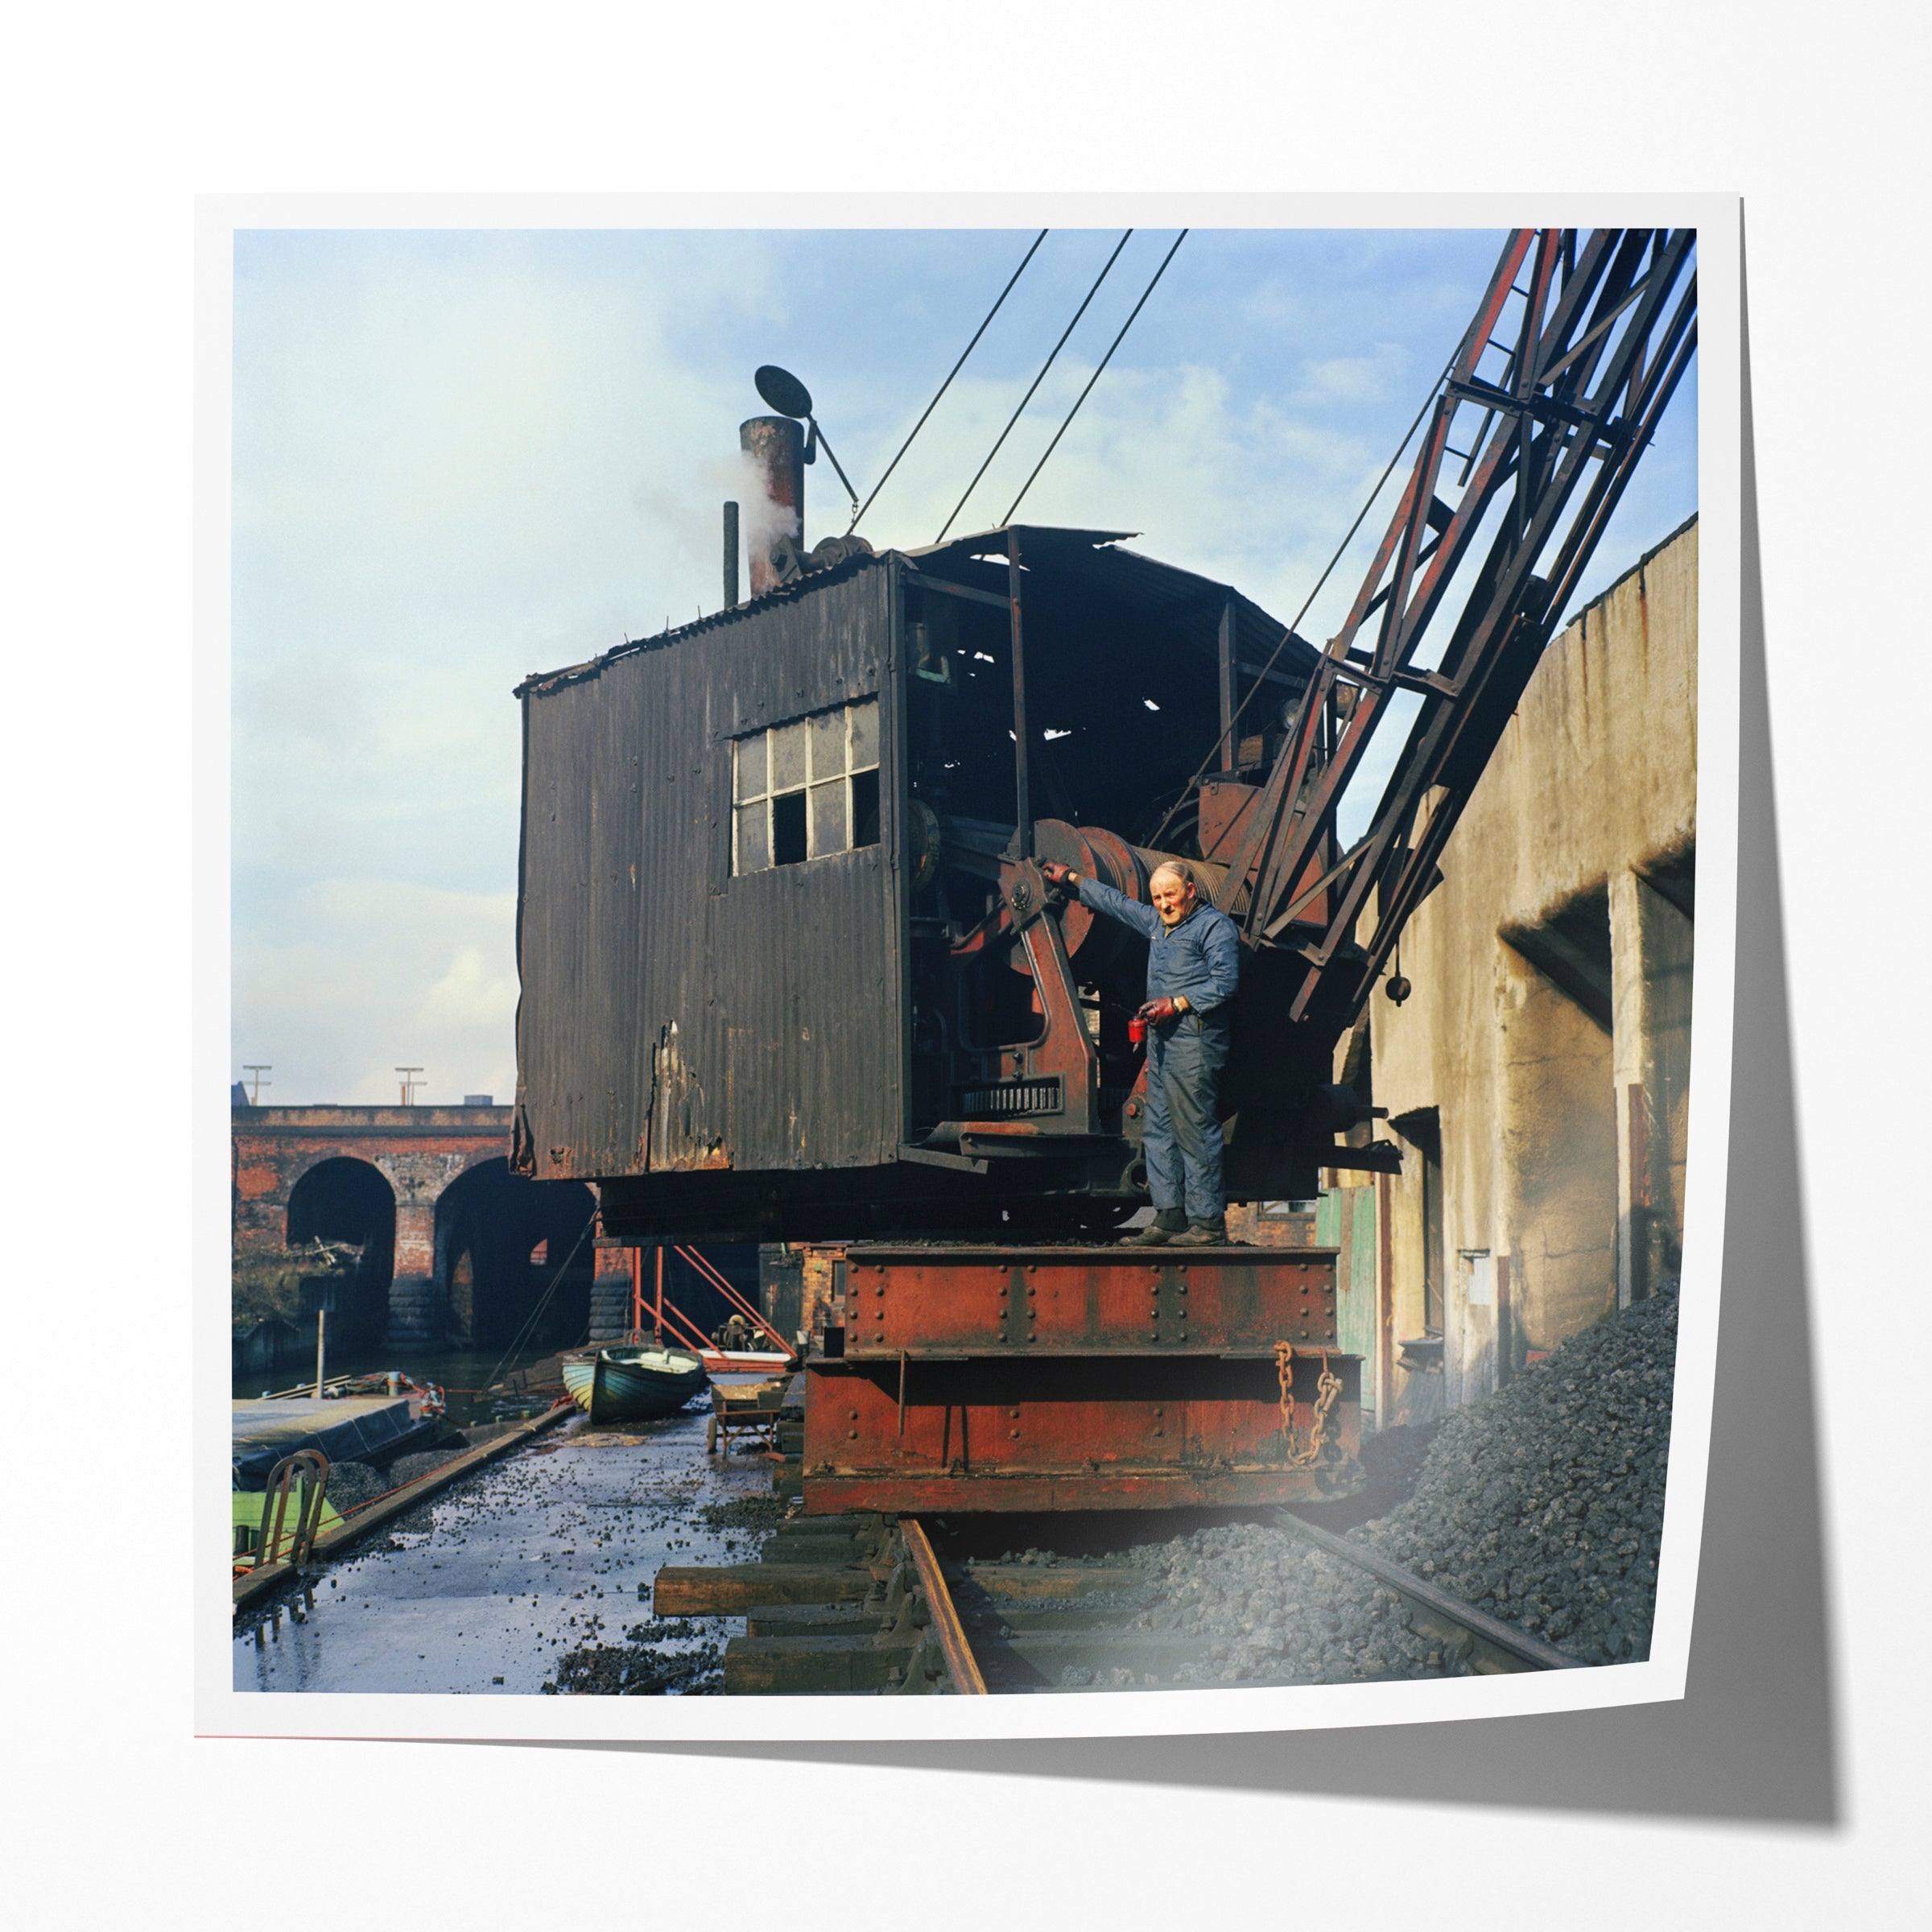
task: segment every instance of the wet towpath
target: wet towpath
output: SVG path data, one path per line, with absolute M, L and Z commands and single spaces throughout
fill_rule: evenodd
M 731 1523 L 770 1497 L 770 1464 L 752 1457 L 707 1458 L 708 1407 L 662 1421 L 594 1430 L 580 1416 L 419 1505 L 324 1571 L 237 1620 L 232 1654 L 237 1690 L 539 1694 L 584 1656 L 614 1656 L 627 1629 L 650 1620 L 649 1584 L 665 1563 L 749 1561 L 764 1530 Z M 741 1619 L 706 1624 L 683 1642 L 716 1645 L 742 1629 Z

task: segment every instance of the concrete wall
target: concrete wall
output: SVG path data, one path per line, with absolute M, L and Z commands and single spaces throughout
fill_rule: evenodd
M 1406 1142 L 1405 1172 L 1386 1187 L 1384 1300 L 1397 1349 L 1381 1369 L 1395 1421 L 1475 1399 L 1526 1359 L 1675 1276 L 1682 1224 L 1695 848 L 1698 532 L 1695 522 L 1646 557 L 1551 644 L 1447 850 L 1444 882 L 1419 909 L 1401 942 L 1402 967 L 1415 990 L 1400 1009 L 1378 991 L 1370 1013 L 1373 1094 L 1402 1139 L 1402 1117 L 1439 1119 L 1443 1183 L 1443 1307 L 1439 1369 L 1423 1330 L 1423 1154 Z

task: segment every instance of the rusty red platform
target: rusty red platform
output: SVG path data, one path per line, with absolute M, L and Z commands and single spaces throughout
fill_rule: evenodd
M 1333 1249 L 999 1247 L 930 1245 L 853 1246 L 833 1266 L 841 1321 L 828 1331 L 826 1356 L 807 1362 L 803 1487 L 807 1512 L 1056 1509 L 1262 1505 L 1347 1494 L 1359 1485 L 1360 1360 L 1337 1350 Z M 1324 1409 L 1319 1454 L 1307 1460 L 1323 1368 L 1337 1381 Z M 1290 1427 L 1286 1430 L 1277 1355 L 1282 1344 L 1292 1351 Z

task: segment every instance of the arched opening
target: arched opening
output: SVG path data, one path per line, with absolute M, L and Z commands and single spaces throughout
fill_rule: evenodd
M 374 1166 L 361 1159 L 338 1156 L 321 1161 L 303 1173 L 290 1192 L 284 1241 L 291 1249 L 317 1241 L 345 1244 L 359 1253 L 348 1278 L 318 1274 L 318 1280 L 333 1280 L 335 1311 L 330 1331 L 342 1345 L 357 1348 L 381 1340 L 386 1317 L 388 1291 L 393 1274 L 395 1222 L 395 1197 L 388 1180 Z
M 529 1339 L 534 1344 L 559 1347 L 580 1342 L 588 1331 L 595 1253 L 587 1228 L 597 1206 L 589 1187 L 574 1182 L 535 1182 L 510 1173 L 506 1159 L 498 1156 L 466 1170 L 444 1190 L 436 1207 L 435 1274 L 453 1338 L 461 1345 L 507 1345 L 548 1291 L 548 1298 Z

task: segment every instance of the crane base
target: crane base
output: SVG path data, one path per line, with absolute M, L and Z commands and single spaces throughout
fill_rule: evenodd
M 807 1362 L 803 1484 L 807 1513 L 1258 1507 L 1349 1495 L 1360 1488 L 1360 1360 L 1335 1346 L 1332 1249 L 943 1247 L 852 1247 L 832 1262 L 840 1319 L 827 1330 L 827 1355 Z M 1290 1385 L 1285 1406 L 1278 1349 L 1286 1349 Z

